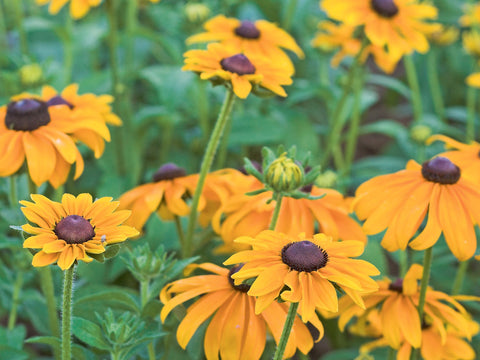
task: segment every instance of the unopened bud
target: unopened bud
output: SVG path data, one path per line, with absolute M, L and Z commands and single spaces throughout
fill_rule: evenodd
M 300 187 L 303 181 L 303 172 L 300 166 L 295 163 L 293 159 L 287 157 L 285 152 L 267 167 L 265 178 L 266 184 L 276 192 L 287 192 L 292 191 Z
M 34 64 L 30 64 L 22 66 L 19 70 L 20 79 L 22 84 L 27 86 L 34 85 L 38 83 L 39 83 L 43 76 L 43 72 L 41 66 L 36 63 L 32 63 Z
M 415 141 L 421 144 L 424 144 L 426 140 L 430 137 L 432 133 L 432 129 L 428 126 L 424 125 L 414 125 L 410 130 L 410 137 Z

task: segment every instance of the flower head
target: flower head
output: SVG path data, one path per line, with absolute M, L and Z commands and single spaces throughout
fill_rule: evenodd
M 70 0 L 70 16 L 74 19 L 79 19 L 83 17 L 87 14 L 91 7 L 99 6 L 102 0 Z M 58 13 L 61 9 L 69 0 L 35 0 L 37 5 L 44 5 L 50 2 L 49 9 L 49 13 L 54 15 Z
M 469 31 L 465 31 L 462 35 L 463 45 L 467 53 L 473 56 L 476 60 L 480 60 L 480 32 L 477 30 L 473 30 Z
M 39 227 L 26 224 L 22 226 L 24 232 L 34 235 L 24 240 L 23 248 L 40 249 L 33 258 L 32 264 L 36 267 L 46 266 L 56 262 L 62 270 L 70 268 L 75 261 L 90 262 L 94 259 L 88 255 L 95 255 L 104 253 L 108 245 L 114 244 L 125 241 L 129 237 L 137 235 L 138 231 L 131 227 L 122 224 L 130 216 L 130 211 L 121 210 L 115 211 L 119 204 L 118 202 L 111 202 L 112 198 L 105 197 L 92 201 L 91 194 L 81 194 L 77 197 L 70 194 L 64 194 L 61 203 L 54 202 L 41 195 L 31 194 L 33 202 L 25 201 L 19 201 L 23 205 L 21 209 L 27 219 Z
M 378 176 L 362 184 L 357 190 L 353 208 L 360 220 L 366 220 L 362 227 L 366 234 L 376 234 L 386 229 L 381 245 L 389 251 L 404 250 L 407 245 L 416 250 L 423 250 L 434 245 L 442 233 L 452 253 L 460 260 L 465 260 L 473 256 L 476 249 L 476 240 L 474 228 L 474 223 L 480 222 L 480 191 L 477 186 L 462 176 L 460 169 L 447 158 L 438 156 L 420 165 L 411 159 L 408 163 L 406 169 L 392 174 Z M 417 237 L 410 241 L 415 234 L 426 217 L 426 225 Z
M 26 160 L 29 174 L 33 182 L 38 186 L 47 180 L 56 188 L 65 182 L 72 164 L 76 163 L 75 180 L 82 174 L 84 165 L 82 157 L 75 144 L 69 135 L 76 131 L 90 128 L 89 121 L 81 116 L 73 115 L 69 107 L 49 107 L 47 103 L 39 99 L 32 97 L 23 96 L 5 106 L 0 107 L 0 176 L 8 176 L 17 172 Z
M 446 46 L 456 41 L 459 35 L 459 29 L 453 26 L 448 26 L 440 25 L 439 29 L 427 35 L 427 37 L 430 41 L 432 43 L 439 46 Z
M 265 20 L 258 20 L 254 22 L 246 20 L 242 21 L 234 18 L 228 18 L 222 15 L 218 15 L 205 23 L 204 26 L 206 32 L 191 36 L 187 40 L 187 44 L 216 41 L 220 42 L 224 45 L 231 46 L 237 53 L 244 53 L 249 57 L 265 57 L 283 65 L 293 74 L 294 68 L 292 62 L 282 49 L 286 49 L 292 51 L 302 59 L 305 55 L 293 38 L 285 31 L 279 28 L 274 24 Z
M 190 277 L 176 281 L 165 286 L 161 292 L 160 298 L 164 306 L 161 311 L 161 320 L 164 321 L 170 312 L 177 306 L 195 297 L 200 296 L 198 300 L 188 307 L 186 316 L 182 320 L 177 330 L 177 340 L 181 347 L 185 349 L 192 336 L 200 325 L 210 317 L 212 318 L 207 328 L 204 341 L 205 356 L 208 360 L 217 359 L 219 354 L 222 359 L 229 360 L 243 359 L 255 360 L 260 358 L 265 346 L 267 328 L 272 334 L 278 344 L 289 306 L 275 302 L 270 305 L 259 315 L 254 313 L 256 299 L 248 295 L 249 286 L 244 284 L 235 285 L 231 277 L 235 273 L 240 269 L 242 265 L 236 266 L 229 270 L 209 263 L 198 265 L 190 265 L 187 269 L 187 274 L 197 268 L 204 270 L 211 274 Z M 297 317 L 293 326 L 292 333 L 286 347 L 285 355 L 289 357 L 293 356 L 297 348 L 306 355 L 313 346 L 313 340 L 307 328 Z
M 299 313 L 304 322 L 315 320 L 316 316 L 315 312 L 316 308 L 334 312 L 338 311 L 338 303 L 336 290 L 334 284 L 339 287 L 358 304 L 364 307 L 361 295 L 378 290 L 378 285 L 369 277 L 380 274 L 376 267 L 366 261 L 350 258 L 362 255 L 364 248 L 363 243 L 358 241 L 335 241 L 330 237 L 323 234 L 317 234 L 310 238 L 305 238 L 302 233 L 298 237 L 293 237 L 266 229 L 255 237 L 240 237 L 235 241 L 252 246 L 252 250 L 241 251 L 233 255 L 223 263 L 227 265 L 231 264 L 244 263 L 242 269 L 232 276 L 236 284 L 251 278 L 256 278 L 247 294 L 257 297 L 255 312 L 260 313 L 278 297 L 285 301 L 299 304 Z
M 287 96 L 281 85 L 290 85 L 292 82 L 291 78 L 292 72 L 274 58 L 268 59 L 254 55 L 246 55 L 231 47 L 216 43 L 208 44 L 208 50 L 190 50 L 185 53 L 185 64 L 181 70 L 190 70 L 199 73 L 201 79 L 210 79 L 216 83 L 224 83 L 232 87 L 235 94 L 242 99 L 246 98 L 252 90 L 252 86 L 259 86 L 281 96 Z
M 408 351 L 402 348 L 416 348 L 426 346 L 423 329 L 431 328 L 436 333 L 442 344 L 445 344 L 449 332 L 455 332 L 457 336 L 470 339 L 474 334 L 471 330 L 471 324 L 465 309 L 457 300 L 440 291 L 436 291 L 429 287 L 427 291 L 424 309 L 424 319 L 420 319 L 417 308 L 419 302 L 420 288 L 418 281 L 422 276 L 423 267 L 414 263 L 403 279 L 392 281 L 387 278 L 377 281 L 380 290 L 364 296 L 365 308 L 361 308 L 346 296 L 342 297 L 339 302 L 339 313 L 332 316 L 339 316 L 339 328 L 343 331 L 352 318 L 360 319 L 354 324 L 355 333 L 360 333 L 364 336 L 381 336 L 384 344 L 401 351 Z M 363 322 L 368 321 L 367 326 L 359 326 L 359 321 Z
M 437 9 L 430 4 L 420 3 L 416 0 L 346 0 L 342 1 L 332 0 L 321 0 L 321 6 L 329 17 L 352 26 L 364 26 L 365 35 L 372 44 L 381 48 L 386 47 L 393 58 L 400 59 L 404 54 L 408 54 L 415 50 L 422 53 L 428 52 L 429 46 L 426 35 L 438 28 L 438 24 L 429 24 L 425 20 L 437 18 Z
M 463 26 L 467 27 L 471 27 L 480 24 L 480 4 L 466 4 L 464 10 L 464 14 L 459 20 L 460 24 Z

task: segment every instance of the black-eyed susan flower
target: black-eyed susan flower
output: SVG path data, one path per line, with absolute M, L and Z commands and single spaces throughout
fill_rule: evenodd
M 339 302 L 339 312 L 333 316 L 339 316 L 339 328 L 343 331 L 352 318 L 361 318 L 365 316 L 372 322 L 363 328 L 366 336 L 383 335 L 382 342 L 395 349 L 406 348 L 418 348 L 424 345 L 422 329 L 432 327 L 441 337 L 443 344 L 446 340 L 448 329 L 452 329 L 458 336 L 471 339 L 472 335 L 470 321 L 467 311 L 457 300 L 442 292 L 427 287 L 424 309 L 424 318 L 420 319 L 417 308 L 419 303 L 420 289 L 418 281 L 422 276 L 423 269 L 422 265 L 414 264 L 408 271 L 404 278 L 393 281 L 387 278 L 377 281 L 379 287 L 378 291 L 368 294 L 363 297 L 365 308 L 361 308 L 346 296 L 342 297 Z M 368 313 L 378 311 L 378 317 L 370 316 Z M 356 326 L 357 333 L 361 332 L 362 327 Z
M 194 276 L 176 281 L 165 286 L 160 293 L 160 299 L 164 305 L 160 313 L 162 322 L 175 307 L 195 297 L 200 296 L 193 304 L 188 307 L 186 315 L 181 321 L 177 330 L 177 340 L 181 347 L 185 349 L 188 343 L 200 325 L 208 319 L 212 318 L 205 333 L 204 346 L 205 357 L 209 360 L 220 358 L 226 360 L 254 360 L 260 358 L 265 348 L 267 328 L 278 344 L 288 310 L 288 305 L 274 302 L 259 315 L 254 313 L 256 299 L 248 295 L 249 286 L 245 284 L 235 285 L 231 277 L 240 269 L 242 265 L 236 266 L 229 270 L 210 263 L 204 263 L 197 265 L 190 265 L 187 269 L 187 275 L 197 268 L 207 271 L 208 275 Z M 296 317 L 285 353 L 287 357 L 292 357 L 298 348 L 304 354 L 309 352 L 313 345 L 313 339 L 305 325 Z
M 462 261 L 472 257 L 476 249 L 476 240 L 474 228 L 474 224 L 480 222 L 480 189 L 472 182 L 462 176 L 460 168 L 446 158 L 438 156 L 420 165 L 411 159 L 407 164 L 406 169 L 392 174 L 378 176 L 362 184 L 357 190 L 353 208 L 359 219 L 364 220 L 363 229 L 366 234 L 375 234 L 387 229 L 381 243 L 383 247 L 389 251 L 404 250 L 407 245 L 416 250 L 423 250 L 435 245 L 442 232 L 450 249 L 457 259 Z M 425 226 L 418 236 L 411 240 L 427 216 L 427 221 Z
M 477 25 L 480 24 L 480 4 L 465 4 L 464 10 L 464 14 L 459 20 L 460 24 L 465 27 L 472 27 Z
M 105 145 L 105 141 L 110 141 L 110 134 L 105 124 L 118 126 L 122 125 L 121 119 L 112 112 L 111 104 L 114 100 L 111 95 L 104 94 L 98 96 L 92 93 L 78 94 L 78 84 L 71 84 L 64 89 L 60 94 L 52 86 L 43 86 L 41 97 L 49 106 L 68 106 L 72 111 L 72 117 L 81 117 L 89 120 L 90 128 L 86 128 L 76 131 L 72 134 L 74 138 L 85 144 L 93 151 L 96 158 L 99 158 L 103 153 Z M 102 129 L 101 133 L 97 129 Z
M 339 287 L 347 294 L 360 306 L 364 307 L 362 295 L 378 290 L 378 286 L 371 276 L 380 274 L 378 269 L 367 261 L 350 258 L 362 255 L 365 245 L 359 241 L 335 241 L 330 237 L 323 234 L 317 234 L 310 238 L 306 238 L 303 233 L 295 237 L 286 235 L 275 231 L 265 230 L 254 238 L 246 236 L 236 239 L 237 242 L 250 245 L 252 249 L 238 252 L 225 261 L 225 265 L 243 263 L 242 269 L 232 276 L 236 284 L 248 279 L 255 278 L 248 292 L 249 295 L 257 297 L 255 311 L 258 315 L 279 297 L 286 302 L 299 303 L 299 313 L 303 321 L 317 321 L 316 309 L 320 309 L 333 312 L 338 312 L 338 303 L 337 294 L 334 284 Z
M 469 31 L 465 31 L 462 35 L 462 43 L 464 48 L 466 52 L 472 56 L 477 60 L 479 60 L 480 58 L 480 43 L 479 45 L 480 37 L 480 33 L 479 31 L 474 29 L 474 30 Z
M 319 188 L 313 185 L 301 189 L 313 196 L 326 196 L 315 200 L 284 197 L 282 203 L 276 227 L 277 231 L 294 236 L 303 232 L 308 237 L 319 231 L 326 234 L 334 239 L 366 241 L 366 237 L 358 223 L 348 215 L 350 206 L 342 194 L 333 189 Z M 261 189 L 263 185 L 252 176 L 244 176 L 245 180 L 240 183 L 250 186 L 241 192 L 232 195 L 219 209 L 212 219 L 212 227 L 221 237 L 225 244 L 217 250 L 224 252 L 230 252 L 240 249 L 245 249 L 245 245 L 233 241 L 239 236 L 255 236 L 264 230 L 268 229 L 275 206 L 276 200 L 269 202 L 272 197 L 272 192 L 268 191 L 252 196 L 244 193 Z
M 130 211 L 121 210 L 116 211 L 119 204 L 107 196 L 93 201 L 90 194 L 81 194 L 76 197 L 70 194 L 64 194 L 61 203 L 52 201 L 42 195 L 31 194 L 32 201 L 19 201 L 23 206 L 21 210 L 29 222 L 37 225 L 38 227 L 27 224 L 22 226 L 23 231 L 33 235 L 24 241 L 23 248 L 40 249 L 34 256 L 32 262 L 33 266 L 38 267 L 46 266 L 55 263 L 63 270 L 69 269 L 75 261 L 91 262 L 93 260 L 88 254 L 101 254 L 105 252 L 107 246 L 125 241 L 127 238 L 138 235 L 138 230 L 122 224 L 130 216 Z
M 439 29 L 431 33 L 427 34 L 427 37 L 431 43 L 440 46 L 446 46 L 456 41 L 459 35 L 459 30 L 457 27 L 440 25 Z
M 259 86 L 281 96 L 287 96 L 281 85 L 290 85 L 292 82 L 291 76 L 293 71 L 287 68 L 274 58 L 269 59 L 256 55 L 246 55 L 231 47 L 216 43 L 208 44 L 208 50 L 190 50 L 185 53 L 185 64 L 182 69 L 196 72 L 200 74 L 200 78 L 205 80 L 209 79 L 217 83 L 222 81 L 232 87 L 233 91 L 238 97 L 243 99 L 247 97 L 252 90 L 252 86 Z
M 47 180 L 56 188 L 65 182 L 72 164 L 76 163 L 75 179 L 79 177 L 83 171 L 83 159 L 74 142 L 68 134 L 89 127 L 89 124 L 81 119 L 72 123 L 70 109 L 63 107 L 50 108 L 47 103 L 39 99 L 31 98 L 23 98 L 11 102 L 6 106 L 0 107 L 0 176 L 8 176 L 16 173 L 26 160 L 29 174 L 33 182 L 38 186 Z
M 100 5 L 102 0 L 35 0 L 37 5 L 45 5 L 50 2 L 49 9 L 49 13 L 54 15 L 57 14 L 66 3 L 70 1 L 70 16 L 74 19 L 79 19 L 85 16 L 89 12 L 90 8 Z
M 327 14 L 331 18 L 352 26 L 364 26 L 365 35 L 372 44 L 382 48 L 386 47 L 393 58 L 400 59 L 403 55 L 411 53 L 415 50 L 421 53 L 426 53 L 430 47 L 425 34 L 433 32 L 438 28 L 437 24 L 426 23 L 426 20 L 437 18 L 437 10 L 432 4 L 420 3 L 416 0 L 346 0 L 342 1 L 330 0 L 321 0 L 321 6 Z
M 265 57 L 285 66 L 293 73 L 294 69 L 293 65 L 289 57 L 282 49 L 286 49 L 295 53 L 298 57 L 303 58 L 304 54 L 293 38 L 285 31 L 281 29 L 273 23 L 263 20 L 258 20 L 254 22 L 246 20 L 242 21 L 235 18 L 228 18 L 223 15 L 218 15 L 205 23 L 204 26 L 206 32 L 191 36 L 187 40 L 187 44 L 203 42 L 220 42 L 225 45 L 233 47 L 237 53 L 243 53 L 250 57 Z

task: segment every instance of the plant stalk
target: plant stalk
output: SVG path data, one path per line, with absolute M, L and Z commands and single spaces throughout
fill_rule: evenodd
M 413 109 L 413 113 L 414 123 L 418 123 L 421 122 L 423 113 L 422 106 L 421 96 L 417 73 L 415 67 L 413 60 L 412 55 L 405 55 L 404 58 L 404 63 L 406 71 L 408 84 L 411 90 L 411 100 Z
M 469 261 L 468 260 L 460 262 L 453 285 L 451 293 L 452 296 L 457 295 L 461 292 L 464 280 L 468 267 Z
M 269 227 L 269 230 L 275 230 L 275 229 L 280 211 L 283 198 L 283 195 L 281 194 L 274 194 L 274 198 L 276 202 L 275 205 L 274 211 L 273 211 Z
M 75 269 L 75 265 L 72 265 L 70 268 L 64 271 L 63 295 L 62 326 L 62 360 L 71 360 L 71 329 L 72 307 L 73 281 Z
M 290 303 L 290 305 L 284 325 L 281 336 L 278 343 L 274 356 L 273 360 L 282 360 L 285 350 L 291 331 L 295 318 L 299 304 L 298 302 L 296 303 Z
M 23 283 L 23 271 L 18 271 L 16 277 L 16 279 L 14 285 L 12 297 L 12 306 L 9 314 L 8 323 L 8 330 L 12 330 L 15 326 L 16 322 L 18 305 L 19 305 L 20 294 Z

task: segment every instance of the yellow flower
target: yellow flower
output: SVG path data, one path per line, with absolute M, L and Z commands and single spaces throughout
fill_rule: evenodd
M 278 297 L 285 301 L 299 304 L 299 313 L 303 321 L 319 321 L 314 310 L 319 309 L 334 312 L 338 312 L 338 301 L 335 285 L 339 287 L 347 294 L 360 306 L 364 307 L 361 295 L 378 290 L 378 285 L 369 276 L 380 274 L 377 268 L 366 261 L 349 258 L 361 255 L 364 249 L 363 243 L 358 241 L 335 241 L 330 237 L 323 234 L 317 234 L 310 238 L 305 238 L 304 234 L 293 237 L 277 232 L 267 230 L 262 232 L 254 238 L 245 236 L 235 240 L 239 243 L 250 245 L 253 249 L 238 252 L 225 261 L 225 265 L 244 263 L 243 267 L 232 277 L 236 284 L 251 278 L 256 278 L 247 294 L 257 297 L 255 311 L 258 315 Z
M 474 26 L 480 24 L 480 4 L 466 4 L 464 10 L 464 14 L 459 20 L 459 21 L 462 26 L 469 27 Z
M 399 279 L 393 282 L 387 278 L 378 281 L 379 291 L 368 294 L 363 297 L 365 308 L 362 308 L 356 304 L 347 296 L 342 297 L 339 302 L 339 313 L 331 316 L 339 316 L 339 327 L 342 332 L 352 318 L 361 318 L 367 316 L 369 321 L 367 326 L 360 327 L 356 324 L 357 335 L 363 331 L 363 336 L 383 336 L 382 342 L 395 349 L 399 349 L 405 347 L 412 348 L 418 348 L 425 345 L 425 341 L 422 341 L 422 328 L 431 327 L 439 334 L 444 344 L 447 337 L 447 332 L 450 328 L 459 336 L 471 339 L 472 335 L 468 314 L 465 309 L 457 300 L 442 292 L 436 291 L 429 287 L 427 290 L 424 309 L 424 319 L 420 320 L 417 308 L 419 303 L 420 287 L 417 281 L 422 277 L 423 267 L 417 264 L 413 264 L 403 279 Z M 375 311 L 379 311 L 376 317 Z
M 480 59 L 480 32 L 476 30 L 470 30 L 472 31 L 467 31 L 463 33 L 462 37 L 463 43 L 463 45 L 467 53 L 471 55 L 477 59 L 477 60 Z
M 68 134 L 90 128 L 90 122 L 79 116 L 72 116 L 72 111 L 67 107 L 49 107 L 46 102 L 33 98 L 23 97 L 15 101 L 10 102 L 7 106 L 0 107 L 0 176 L 8 176 L 16 173 L 26 160 L 31 179 L 38 186 L 48 180 L 54 187 L 58 187 L 65 182 L 72 164 L 76 162 L 75 180 L 82 174 L 84 165 L 82 157 L 74 142 Z M 102 129 L 93 129 L 99 133 Z
M 182 320 L 177 330 L 177 341 L 184 350 L 192 336 L 201 324 L 212 317 L 205 334 L 204 345 L 204 352 L 207 360 L 219 359 L 219 354 L 222 360 L 256 360 L 260 358 L 265 346 L 267 329 L 272 333 L 275 343 L 279 341 L 288 310 L 288 305 L 274 302 L 259 315 L 254 313 L 256 298 L 247 295 L 248 285 L 235 285 L 231 277 L 241 266 L 234 267 L 230 270 L 208 263 L 197 265 L 190 265 L 187 269 L 187 275 L 197 267 L 212 274 L 196 276 L 179 280 L 169 284 L 162 289 L 160 298 L 164 306 L 161 311 L 161 318 L 162 322 L 175 307 L 195 297 L 200 296 L 198 300 L 188 307 L 186 315 Z M 313 340 L 309 331 L 299 318 L 295 318 L 292 333 L 286 346 L 285 357 L 293 356 L 297 348 L 306 355 L 313 346 Z
M 281 207 L 276 227 L 277 231 L 293 236 L 303 232 L 309 237 L 313 236 L 315 228 L 336 240 L 358 240 L 366 243 L 366 237 L 358 223 L 348 215 L 350 207 L 343 195 L 335 190 L 311 186 L 301 190 L 309 193 L 313 196 L 319 196 L 326 194 L 323 198 L 315 200 L 303 199 L 296 199 L 288 197 L 283 198 Z M 275 201 L 267 203 L 272 196 L 272 192 L 268 191 L 254 196 L 245 195 L 246 192 L 262 189 L 263 185 L 252 176 L 244 176 L 245 180 L 237 182 L 245 185 L 242 191 L 232 195 L 219 209 L 212 219 L 212 227 L 222 238 L 224 245 L 217 251 L 230 252 L 241 249 L 246 249 L 245 245 L 234 242 L 235 238 L 242 236 L 255 236 L 263 230 L 268 229 L 275 205 Z
M 427 34 L 427 38 L 434 44 L 441 46 L 445 46 L 450 44 L 456 41 L 459 35 L 459 29 L 453 26 L 446 26 L 440 25 L 440 27 L 437 31 Z
M 329 17 L 351 26 L 364 26 L 365 35 L 372 44 L 381 48 L 386 47 L 393 58 L 400 59 L 404 54 L 408 54 L 415 50 L 422 53 L 428 52 L 429 46 L 425 33 L 432 32 L 438 28 L 438 24 L 429 24 L 424 20 L 437 18 L 437 9 L 430 4 L 420 3 L 416 0 L 321 0 L 321 6 Z
M 122 122 L 118 116 L 112 113 L 111 104 L 113 101 L 113 97 L 109 95 L 103 95 L 97 96 L 91 93 L 82 94 L 78 94 L 78 84 L 71 84 L 64 89 L 60 94 L 51 86 L 43 86 L 41 97 L 49 107 L 56 106 L 68 106 L 73 112 L 86 119 L 89 119 L 89 128 L 85 127 L 84 129 L 76 131 L 72 134 L 73 137 L 83 143 L 93 151 L 96 158 L 99 158 L 103 153 L 105 145 L 105 140 L 110 142 L 110 134 L 106 124 L 118 126 L 122 125 Z M 97 129 L 102 129 L 101 134 Z
M 240 98 L 245 99 L 252 90 L 252 85 L 263 87 L 280 96 L 287 96 L 281 85 L 290 85 L 292 82 L 291 76 L 292 72 L 286 68 L 276 58 L 266 59 L 257 55 L 251 55 L 247 56 L 232 48 L 216 43 L 208 44 L 208 50 L 190 50 L 185 53 L 185 64 L 181 70 L 188 70 L 200 73 L 200 78 L 204 80 L 210 79 L 215 82 L 222 80 L 231 85 L 235 94 Z
M 294 68 L 290 59 L 282 49 L 292 50 L 298 57 L 303 58 L 304 54 L 293 38 L 285 31 L 279 28 L 274 24 L 265 20 L 258 20 L 254 22 L 246 20 L 242 21 L 234 18 L 228 18 L 223 15 L 218 15 L 205 23 L 204 26 L 206 32 L 191 36 L 187 40 L 187 44 L 217 41 L 225 45 L 234 47 L 236 53 L 243 53 L 248 57 L 265 57 L 286 67 L 293 74 Z
M 447 158 L 439 156 L 425 162 L 421 166 L 413 160 L 409 161 L 405 170 L 390 174 L 378 176 L 362 184 L 357 190 L 353 208 L 360 220 L 366 220 L 362 227 L 366 234 L 375 234 L 387 229 L 381 244 L 387 251 L 405 250 L 407 245 L 416 250 L 424 250 L 434 245 L 443 231 L 447 244 L 456 258 L 462 261 L 472 257 L 476 249 L 476 240 L 474 228 L 474 224 L 480 222 L 480 189 L 473 183 L 462 177 L 460 169 Z M 424 220 L 428 215 L 428 219 L 425 227 L 416 238 L 410 241 L 417 231 Z
M 79 19 L 83 17 L 87 14 L 91 7 L 99 6 L 102 0 L 70 0 L 70 16 L 74 19 Z M 49 13 L 54 15 L 58 13 L 61 9 L 69 0 L 35 0 L 37 5 L 44 5 L 50 2 L 49 9 Z
M 37 228 L 27 223 L 21 227 L 26 233 L 34 235 L 24 240 L 23 248 L 40 249 L 34 256 L 32 262 L 33 266 L 38 267 L 46 266 L 56 262 L 63 271 L 70 268 L 75 261 L 91 262 L 93 260 L 88 254 L 103 254 L 106 246 L 124 241 L 129 237 L 137 235 L 138 231 L 131 227 L 121 224 L 130 216 L 130 211 L 115 211 L 119 204 L 118 202 L 111 202 L 112 198 L 104 197 L 92 202 L 91 194 L 81 194 L 77 197 L 70 194 L 64 194 L 61 203 L 54 202 L 41 195 L 31 194 L 33 202 L 25 201 L 19 201 L 23 205 L 21 209 L 27 220 L 39 226 Z

